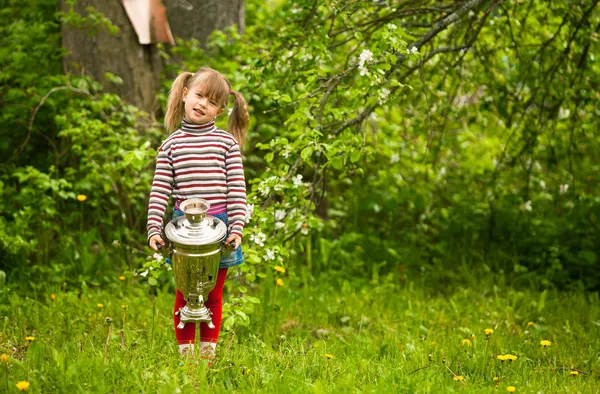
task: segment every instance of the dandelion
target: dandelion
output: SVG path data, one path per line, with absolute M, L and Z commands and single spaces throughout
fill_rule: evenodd
M 432 341 L 431 344 L 431 346 L 436 346 L 438 343 L 436 341 Z
M 105 323 L 108 325 L 111 325 L 112 323 L 112 319 L 110 317 L 106 317 L 105 319 Z
M 286 272 L 285 268 L 284 268 L 280 266 L 275 266 L 274 268 L 277 272 L 284 273 Z
M 503 362 L 509 359 L 508 358 L 506 355 L 498 355 L 497 358 L 498 359 Z
M 541 340 L 540 343 L 540 345 L 544 347 L 544 348 L 547 347 L 551 346 L 551 342 L 547 340 Z
M 331 354 L 324 354 L 324 355 L 327 359 L 331 359 L 335 357 Z
M 472 345 L 471 340 L 467 339 L 463 339 L 461 342 L 461 346 L 465 346 L 465 345 L 470 348 Z
M 456 375 L 458 376 L 454 376 L 453 380 L 456 381 L 463 381 L 464 379 L 464 377 L 460 375 Z
M 101 303 L 98 303 L 97 306 L 97 307 L 101 309 L 105 306 Z
M 0 356 L 0 360 L 3 362 L 7 362 L 8 360 L 8 355 L 4 353 Z
M 527 324 L 528 328 L 529 327 L 534 325 L 534 322 L 531 321 L 530 320 Z
M 120 277 L 119 275 L 119 280 L 123 281 L 127 278 L 125 276 L 121 275 Z
M 490 336 L 494 331 L 494 330 L 490 328 L 486 328 L 484 331 L 484 332 L 486 336 Z
M 25 381 L 20 381 L 16 383 L 16 386 L 19 391 L 25 391 L 29 388 L 30 384 L 29 382 Z
M 51 294 L 50 296 L 51 300 L 55 301 L 54 300 L 56 299 L 56 295 L 55 294 Z
M 77 200 L 81 202 L 83 202 L 87 200 L 87 196 L 82 194 L 81 194 L 77 196 Z
M 499 381 L 500 380 L 499 377 L 497 377 L 497 376 L 493 378 L 494 383 L 496 383 L 496 385 Z
M 124 304 L 122 304 L 121 307 L 123 310 L 124 311 L 128 309 L 128 306 Z
M 516 391 L 516 387 L 512 386 L 509 386 L 505 389 L 509 392 L 514 392 Z
M 282 287 L 284 284 L 283 280 L 281 278 L 277 278 L 276 280 L 276 284 L 278 287 Z
M 31 341 L 35 340 L 35 337 L 33 336 L 28 336 L 25 338 L 27 341 Z
M 509 354 L 505 355 L 506 359 L 510 361 L 515 361 L 519 358 L 517 356 Z
M 570 375 L 573 375 L 574 376 L 579 374 L 579 371 L 575 370 L 571 370 L 573 371 L 570 371 Z

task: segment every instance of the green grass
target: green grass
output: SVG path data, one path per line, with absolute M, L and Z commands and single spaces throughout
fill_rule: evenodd
M 597 294 L 522 291 L 485 284 L 478 288 L 457 288 L 443 294 L 436 289 L 412 284 L 384 284 L 355 287 L 346 282 L 336 286 L 322 280 L 302 285 L 287 277 L 284 287 L 256 294 L 263 299 L 249 326 L 222 333 L 216 362 L 210 369 L 194 359 L 181 365 L 174 338 L 171 314 L 174 297 L 171 285 L 151 296 L 148 287 L 127 280 L 101 289 L 88 287 L 68 292 L 51 289 L 34 297 L 12 283 L 0 291 L 0 353 L 8 354 L 8 360 L 0 363 L 0 391 L 17 392 L 16 381 L 30 381 L 29 392 L 165 392 L 315 392 L 506 392 L 507 386 L 514 386 L 518 392 L 597 392 L 600 385 L 598 371 L 600 352 L 600 302 Z M 492 356 L 507 353 L 518 356 L 516 361 L 502 363 Z M 106 315 L 113 319 L 108 348 Z M 553 344 L 545 350 L 539 340 L 549 340 Z M 494 330 L 487 341 L 484 331 L 487 327 Z M 453 374 L 463 376 L 463 382 L 453 380 Z M 121 349 L 122 328 L 126 347 Z M 570 375 L 571 367 L 583 373 Z M 501 379 L 496 386 L 494 376 Z

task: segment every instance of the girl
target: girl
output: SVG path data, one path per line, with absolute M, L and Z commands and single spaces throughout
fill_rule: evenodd
M 180 204 L 188 198 L 202 198 L 211 203 L 208 213 L 224 221 L 228 228 L 227 244 L 233 241 L 237 249 L 230 255 L 221 259 L 216 285 L 205 302 L 206 307 L 211 310 L 214 329 L 210 329 L 206 323 L 200 323 L 200 352 L 203 357 L 214 357 L 222 316 L 222 291 L 228 268 L 242 264 L 244 260 L 240 245 L 246 214 L 246 188 L 240 147 L 246 139 L 249 116 L 246 103 L 241 93 L 233 91 L 229 82 L 223 74 L 204 66 L 197 73 L 184 72 L 175 79 L 168 100 L 168 105 L 164 123 L 167 130 L 172 133 L 159 148 L 156 168 L 149 201 L 147 229 L 149 246 L 154 250 L 158 250 L 157 244 L 165 245 L 162 235 L 163 219 L 170 196 L 174 196 L 175 204 L 173 218 L 181 216 Z M 187 323 L 183 329 L 174 328 L 181 355 L 193 354 L 196 328 L 195 323 Z M 216 128 L 214 119 L 222 113 L 227 105 L 229 97 L 233 97 L 234 103 L 228 126 L 229 132 Z M 183 294 L 177 289 L 174 312 L 185 305 Z M 174 314 L 175 328 L 179 323 L 179 316 Z

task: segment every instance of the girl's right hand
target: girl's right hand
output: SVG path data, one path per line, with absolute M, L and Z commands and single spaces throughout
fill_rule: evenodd
M 151 237 L 149 241 L 149 245 L 153 250 L 159 252 L 158 245 L 159 244 L 164 247 L 165 246 L 165 242 L 160 235 L 156 234 Z

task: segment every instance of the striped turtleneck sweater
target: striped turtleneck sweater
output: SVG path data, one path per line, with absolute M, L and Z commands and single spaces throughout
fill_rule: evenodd
M 246 216 L 246 190 L 242 158 L 238 143 L 232 135 L 216 127 L 213 121 L 203 124 L 193 124 L 184 119 L 181 128 L 165 139 L 158 151 L 157 163 L 149 200 L 147 228 L 148 232 L 148 239 L 157 234 L 162 236 L 163 219 L 171 194 L 175 200 L 175 206 L 178 207 L 181 202 L 191 198 L 202 198 L 210 203 L 209 215 L 227 211 L 229 233 L 242 236 Z

